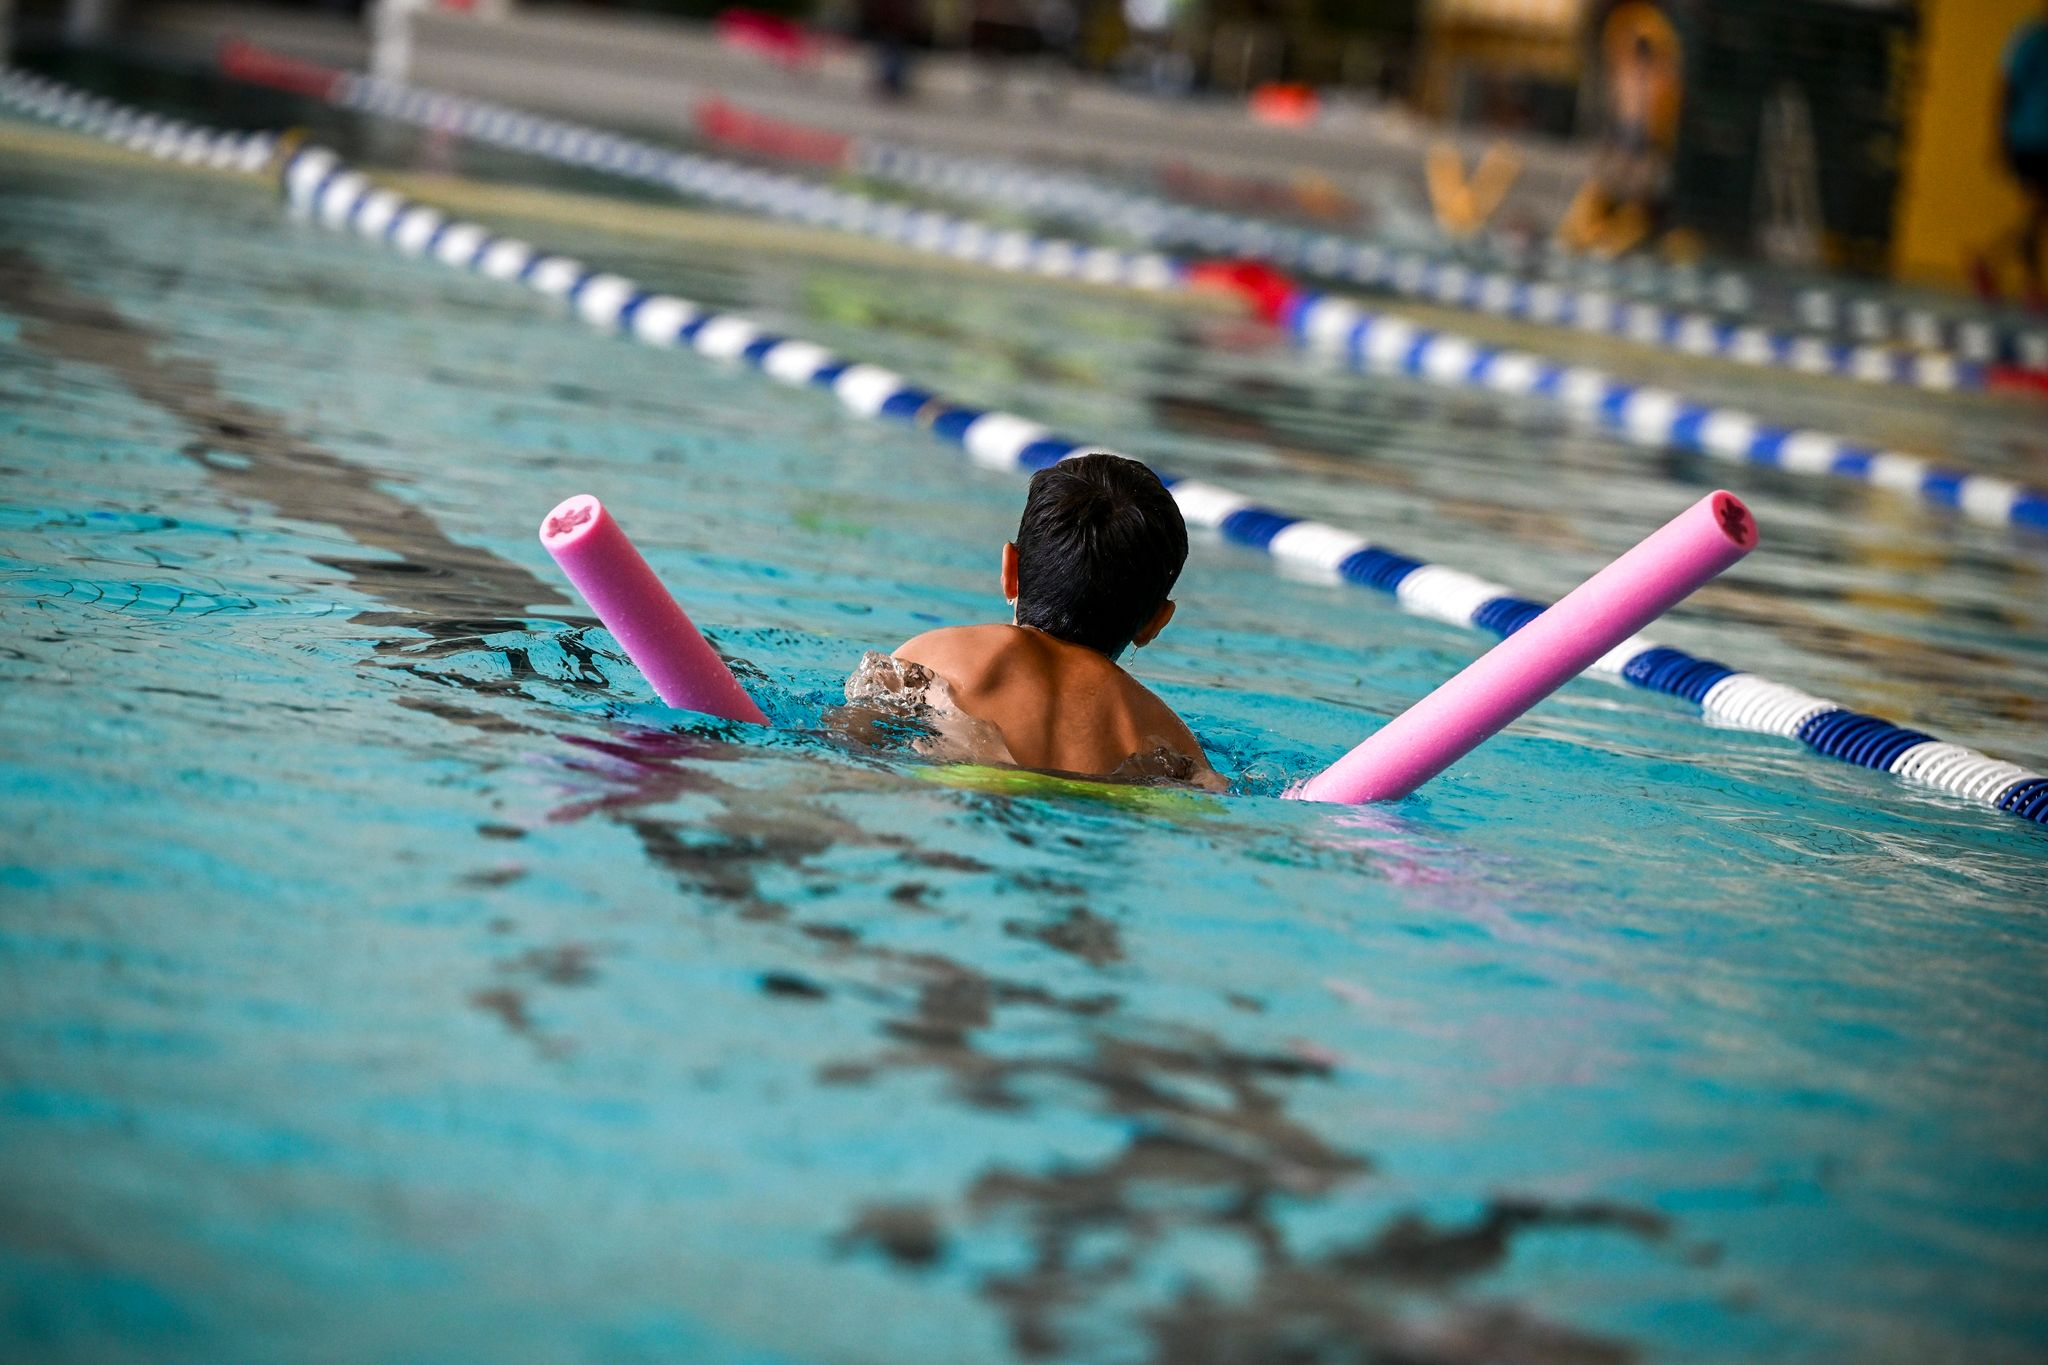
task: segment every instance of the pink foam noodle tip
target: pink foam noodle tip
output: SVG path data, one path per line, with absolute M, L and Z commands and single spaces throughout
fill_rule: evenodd
M 1733 494 L 1718 490 L 1691 506 L 1405 711 L 1291 795 L 1306 800 L 1350 804 L 1400 799 L 1414 791 L 1754 548 L 1758 539 L 1755 519 Z
M 580 494 L 563 501 L 545 518 L 540 529 L 541 542 L 607 629 L 668 705 L 733 720 L 766 725 L 767 718 L 677 603 L 618 524 L 595 497 Z

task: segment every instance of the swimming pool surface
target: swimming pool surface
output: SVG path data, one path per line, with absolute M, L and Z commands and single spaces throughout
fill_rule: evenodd
M 1713 729 L 1668 698 L 1582 680 L 1401 805 L 1348 811 L 1271 800 L 1474 655 L 1486 641 L 1354 590 L 1280 577 L 1265 556 L 1198 539 L 1173 628 L 1135 667 L 1185 714 L 1239 794 L 1147 803 L 986 790 L 935 767 L 845 747 L 818 729 L 854 661 L 931 625 L 996 616 L 996 550 L 1015 526 L 1022 483 L 743 370 L 609 340 L 501 287 L 289 222 L 254 182 L 0 149 L 0 1355 L 12 1358 L 827 1361 L 2023 1361 L 2048 1350 L 2048 882 L 2041 829 L 1759 736 Z M 2035 767 L 2048 763 L 2048 546 L 1861 489 L 1647 453 L 1505 401 L 1317 371 L 1248 323 L 1077 289 L 588 231 L 495 222 L 661 287 L 1542 596 L 1556 595 L 1722 479 L 1758 511 L 1765 547 L 1658 627 L 1659 638 Z M 767 737 L 665 711 L 560 582 L 533 535 L 549 506 L 582 490 L 602 496 L 785 727 Z M 1987 472 L 2048 473 L 2038 411 L 1706 371 L 1686 382 L 1778 417 L 1911 435 Z

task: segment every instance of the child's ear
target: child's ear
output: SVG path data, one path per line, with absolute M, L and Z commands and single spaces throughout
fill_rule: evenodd
M 1167 599 L 1133 639 L 1133 646 L 1141 648 L 1148 644 L 1164 630 L 1175 614 L 1176 604 L 1172 599 Z
M 1019 595 L 1018 556 L 1014 543 L 1005 542 L 1001 555 L 1000 582 L 1002 593 L 1006 601 L 1014 605 Z

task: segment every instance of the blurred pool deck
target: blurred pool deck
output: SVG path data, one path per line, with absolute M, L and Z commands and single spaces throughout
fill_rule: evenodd
M 936 151 L 1010 158 L 1138 176 L 1177 162 L 1214 176 L 1267 180 L 1309 175 L 1385 214 L 1426 214 L 1423 155 L 1433 139 L 1449 138 L 1471 162 L 1493 136 L 1440 129 L 1392 108 L 1349 107 L 1308 128 L 1281 127 L 1253 121 L 1237 98 L 1163 99 L 1133 93 L 1104 78 L 1074 75 L 1064 80 L 1052 113 L 1034 103 L 1017 80 L 999 104 L 985 99 L 983 71 L 961 53 L 920 53 L 914 100 L 888 103 L 871 95 L 868 54 L 862 45 L 829 45 L 815 64 L 799 72 L 720 44 L 705 27 L 647 15 L 523 7 L 500 21 L 431 13 L 416 18 L 410 79 L 420 85 L 579 118 L 670 134 L 690 129 L 696 103 L 713 94 L 740 101 L 751 111 L 855 136 L 898 140 Z M 368 29 L 346 16 L 283 12 L 258 6 L 172 3 L 144 6 L 128 30 L 155 57 L 203 61 L 223 38 L 240 36 L 289 55 L 364 70 L 369 60 Z M 1496 221 L 1545 229 L 1557 221 L 1591 162 L 1591 148 L 1550 139 L 1509 138 L 1523 168 Z

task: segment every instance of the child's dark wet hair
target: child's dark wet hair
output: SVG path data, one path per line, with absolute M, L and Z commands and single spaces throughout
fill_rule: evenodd
M 1018 562 L 1017 622 L 1113 657 L 1122 652 L 1168 598 L 1187 557 L 1188 542 L 1184 520 L 1171 495 L 1153 472 L 1137 461 L 1103 452 L 1068 458 L 1033 475 L 1015 543 Z

